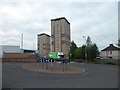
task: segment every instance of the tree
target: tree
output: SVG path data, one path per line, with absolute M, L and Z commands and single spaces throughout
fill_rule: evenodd
M 83 51 L 82 49 L 83 53 L 83 59 L 85 59 L 85 53 L 88 53 L 87 54 L 87 60 L 93 60 L 98 56 L 99 52 L 97 45 L 94 43 L 92 43 L 90 36 L 88 36 L 86 41 L 86 45 L 83 45 L 82 47 Z M 85 51 L 86 49 L 86 52 Z
M 118 45 L 120 48 L 120 37 L 118 41 Z
M 86 45 L 81 45 L 83 46 L 78 48 L 74 41 L 71 42 L 70 52 L 69 55 L 71 54 L 71 59 L 85 59 L 85 53 L 87 53 L 87 60 L 93 60 L 98 56 L 99 52 L 97 45 L 94 43 L 92 43 L 91 39 L 88 35 L 86 42 Z
M 92 42 L 90 36 L 88 36 L 86 42 L 87 46 L 92 44 Z
M 75 55 L 75 53 L 74 55 L 76 48 L 77 50 L 77 46 L 73 40 L 71 43 L 70 51 L 71 57 L 71 59 L 74 59 Z
M 82 57 L 82 47 L 80 47 L 76 49 L 74 53 L 75 55 L 73 56 L 77 59 L 81 59 Z
M 87 47 L 87 59 L 90 60 L 94 61 L 94 60 L 98 55 L 99 53 L 98 48 L 96 44 L 92 44 L 88 46 Z
M 82 45 L 82 52 L 81 50 L 82 54 L 81 59 L 85 59 L 85 51 L 86 45 Z
M 94 53 L 94 57 L 95 59 L 98 55 L 99 57 L 99 50 L 96 44 L 94 42 L 93 47 Z

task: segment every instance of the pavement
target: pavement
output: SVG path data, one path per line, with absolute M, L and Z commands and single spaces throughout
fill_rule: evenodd
M 118 66 L 116 65 L 111 65 L 97 64 L 79 63 L 74 63 L 70 64 L 70 66 L 75 67 L 82 68 L 86 70 L 86 72 L 74 74 L 60 74 L 50 73 L 36 72 L 28 70 L 24 68 L 23 69 L 23 65 L 25 65 L 25 63 L 6 62 L 5 62 L 3 63 L 2 64 L 2 88 L 118 88 Z

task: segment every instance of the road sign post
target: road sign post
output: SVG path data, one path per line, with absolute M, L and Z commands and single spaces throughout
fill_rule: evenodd
M 51 72 L 53 70 L 53 66 L 54 60 L 53 58 L 50 58 L 49 63 L 50 61 L 50 66 Z
M 48 70 L 48 59 L 46 58 L 44 58 L 45 65 L 47 70 Z

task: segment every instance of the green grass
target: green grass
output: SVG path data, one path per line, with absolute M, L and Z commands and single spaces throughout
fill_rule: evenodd
M 106 62 L 103 63 L 105 64 L 116 65 L 115 63 L 108 61 Z
M 105 64 L 114 65 L 118 65 L 116 63 L 109 61 L 98 61 L 92 60 L 88 60 L 87 63 L 96 64 Z M 72 61 L 79 62 L 77 63 L 86 62 L 83 60 L 70 60 Z

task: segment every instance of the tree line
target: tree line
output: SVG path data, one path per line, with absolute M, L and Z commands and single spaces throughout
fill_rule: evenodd
M 90 40 L 92 39 L 88 36 L 86 40 L 86 44 L 81 46 L 82 47 L 77 47 L 76 43 L 73 41 L 72 40 L 69 54 L 71 59 L 81 59 L 85 60 L 86 56 L 84 55 L 87 54 L 87 60 L 92 61 L 99 55 L 99 51 L 97 45 Z

